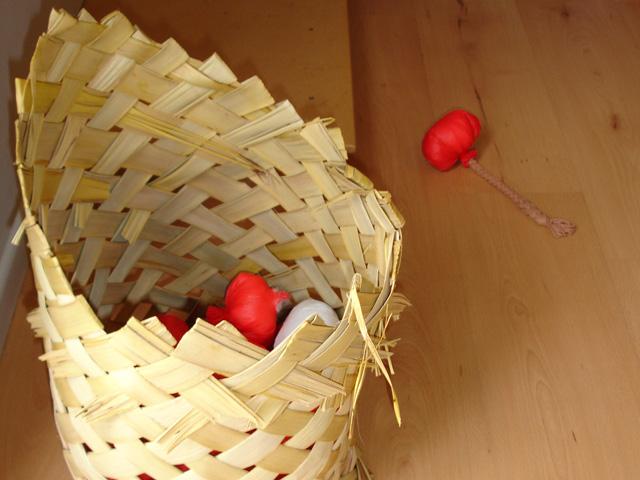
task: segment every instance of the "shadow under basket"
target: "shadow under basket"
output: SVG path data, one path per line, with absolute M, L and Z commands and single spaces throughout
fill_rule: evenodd
M 400 259 L 402 219 L 386 192 L 377 191 L 364 175 L 346 163 L 347 155 L 339 128 L 330 128 L 330 119 L 302 120 L 288 101 L 276 103 L 257 76 L 240 82 L 217 54 L 203 62 L 192 58 L 171 38 L 160 44 L 149 39 L 118 11 L 98 22 L 83 9 L 76 18 L 63 11 L 52 11 L 47 32 L 38 41 L 27 79 L 17 79 L 17 168 L 26 214 L 21 229 L 27 236 L 40 305 L 27 316 L 45 351 L 41 358 L 48 366 L 55 418 L 69 470 L 75 479 L 357 479 L 370 475 L 358 459 L 353 435 L 356 402 L 368 368 L 389 380 L 392 341 L 385 337 L 387 326 L 409 302 L 393 290 Z M 227 282 L 240 271 L 259 273 L 271 285 L 290 292 L 296 302 L 313 296 L 333 306 L 343 317 L 335 328 L 310 320 L 271 352 L 252 345 L 227 321 L 214 326 L 198 318 L 206 305 L 222 302 Z M 178 344 L 155 315 L 169 310 L 196 323 Z M 395 413 L 399 421 L 397 400 L 391 388 Z

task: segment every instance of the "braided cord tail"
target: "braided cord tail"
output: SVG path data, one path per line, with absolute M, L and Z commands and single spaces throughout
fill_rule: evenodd
M 514 190 L 487 170 L 476 160 L 473 158 L 464 163 L 467 166 L 488 183 L 507 197 L 522 211 L 530 218 L 538 224 L 549 229 L 556 239 L 572 235 L 577 229 L 575 224 L 567 220 L 559 218 L 551 218 L 538 208 L 537 206 Z

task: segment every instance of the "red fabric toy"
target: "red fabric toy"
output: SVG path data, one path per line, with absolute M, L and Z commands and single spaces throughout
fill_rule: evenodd
M 189 329 L 189 327 L 186 322 L 182 319 L 172 314 L 159 314 L 157 316 L 160 321 L 167 329 L 178 342 Z
M 241 272 L 231 281 L 226 290 L 224 307 L 209 306 L 206 313 L 207 321 L 215 325 L 223 320 L 227 320 L 237 328 L 250 342 L 267 349 L 272 346 L 277 330 L 277 315 L 284 305 L 290 302 L 289 293 L 271 288 L 261 276 L 245 272 Z
M 534 204 L 514 190 L 501 179 L 487 171 L 477 160 L 477 151 L 471 148 L 480 133 L 481 127 L 479 120 L 475 115 L 463 110 L 453 110 L 439 120 L 428 130 L 423 139 L 422 150 L 427 161 L 438 170 L 445 171 L 451 169 L 459 159 L 464 166 L 469 168 L 475 173 L 508 198 L 524 213 L 539 225 L 548 228 L 555 237 L 559 238 L 571 235 L 576 231 L 576 225 L 566 219 L 549 217 Z
M 424 137 L 422 145 L 423 154 L 432 166 L 442 171 L 449 170 L 460 160 L 466 168 L 470 160 L 476 157 L 477 152 L 471 148 L 479 135 L 481 128 L 479 120 L 475 115 L 463 110 L 454 110 L 445 115 L 432 126 Z

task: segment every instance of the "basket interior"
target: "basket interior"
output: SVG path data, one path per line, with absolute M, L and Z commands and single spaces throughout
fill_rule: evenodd
M 83 294 L 110 330 L 132 315 L 142 319 L 156 312 L 181 311 L 183 316 L 199 316 L 204 305 L 221 302 L 228 281 L 241 270 L 261 274 L 270 284 L 291 293 L 295 301 L 314 296 L 339 309 L 356 272 L 364 278 L 361 292 L 375 298 L 397 267 L 400 228 L 403 222 L 386 193 L 377 191 L 366 177 L 346 163 L 347 155 L 339 128 L 332 128 L 330 119 L 317 119 L 304 123 L 288 100 L 276 102 L 257 76 L 240 82 L 217 54 L 204 61 L 193 59 L 171 38 L 160 44 L 148 38 L 118 11 L 97 22 L 84 10 L 77 19 L 63 11 L 53 11 L 48 32 L 39 39 L 28 79 L 18 81 L 17 155 L 27 206 L 37 217 L 56 256 L 77 293 Z

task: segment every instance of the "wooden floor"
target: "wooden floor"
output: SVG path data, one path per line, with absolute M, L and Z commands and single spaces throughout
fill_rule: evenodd
M 400 287 L 415 303 L 391 333 L 403 338 L 396 357 L 398 387 L 406 425 L 396 430 L 388 403 L 378 401 L 385 392 L 381 381 L 368 382 L 360 417 L 365 456 L 378 479 L 495 480 L 562 479 L 627 480 L 640 478 L 640 65 L 640 6 L 637 2 L 582 0 L 576 2 L 519 0 L 375 1 L 353 0 L 350 15 L 358 151 L 356 164 L 371 176 L 378 187 L 390 189 L 407 220 Z M 444 174 L 431 169 L 421 158 L 419 144 L 423 132 L 437 117 L 453 107 L 464 107 L 476 113 L 486 125 L 480 145 L 480 162 L 503 177 L 550 212 L 573 219 L 580 225 L 576 237 L 556 241 L 544 230 L 536 227 L 469 171 L 460 169 Z
M 628 480 L 640 478 L 640 144 L 640 4 L 626 1 L 463 0 L 431 1 L 353 0 L 349 3 L 358 154 L 353 161 L 382 188 L 390 190 L 407 219 L 400 287 L 415 303 L 390 333 L 403 339 L 395 353 L 396 379 L 405 425 L 397 430 L 382 380 L 369 379 L 360 408 L 360 431 L 364 456 L 379 480 L 531 479 Z M 33 360 L 37 347 L 30 340 L 19 308 L 0 367 L 0 479 L 66 478 L 51 422 L 43 367 Z M 576 220 L 580 231 L 571 239 L 557 240 L 531 223 L 469 171 L 460 168 L 444 175 L 433 170 L 420 157 L 420 140 L 424 131 L 437 117 L 453 107 L 464 107 L 479 115 L 485 127 L 480 144 L 480 161 L 552 213 Z M 13 363 L 22 356 L 25 368 Z

